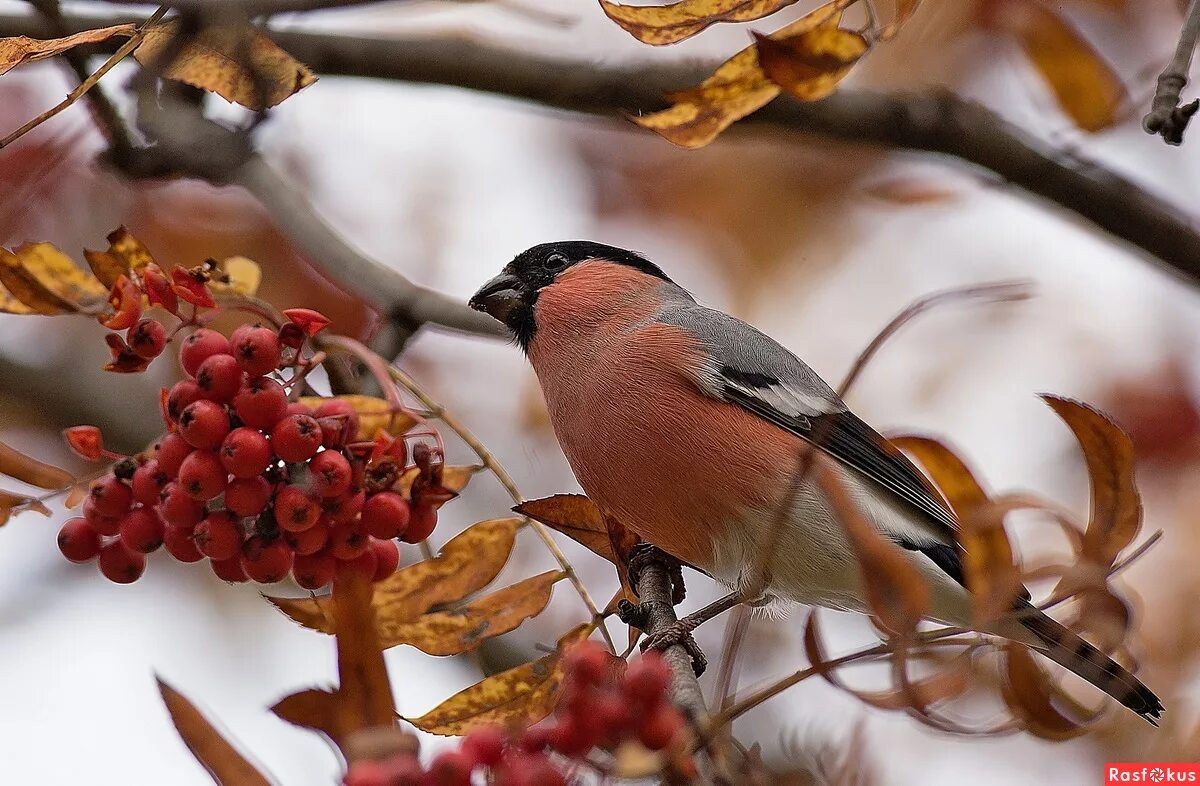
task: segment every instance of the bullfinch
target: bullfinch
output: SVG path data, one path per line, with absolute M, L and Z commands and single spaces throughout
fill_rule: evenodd
M 744 322 L 698 303 L 657 266 L 637 253 L 593 242 L 571 241 L 538 245 L 520 254 L 471 298 L 471 305 L 505 323 L 536 371 L 557 438 L 583 490 L 601 508 L 649 543 L 731 587 L 743 586 L 766 559 L 769 599 L 866 613 L 869 609 L 854 551 L 833 507 L 814 478 L 794 487 L 798 452 L 806 442 L 825 454 L 870 523 L 901 548 L 929 587 L 931 619 L 970 628 L 972 615 L 954 514 L 911 461 L 855 414 L 813 370 L 777 342 Z M 1107 655 L 1021 598 L 1012 612 L 986 631 L 1030 645 L 1154 724 L 1164 708 L 1156 695 Z M 767 558 L 760 550 L 774 536 L 774 548 Z

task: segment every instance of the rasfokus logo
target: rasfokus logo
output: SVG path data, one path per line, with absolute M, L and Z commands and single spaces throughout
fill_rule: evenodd
M 1119 784 L 1182 784 L 1187 783 L 1200 784 L 1200 763 L 1156 762 L 1152 763 L 1106 763 L 1105 768 L 1105 786 L 1115 786 Z

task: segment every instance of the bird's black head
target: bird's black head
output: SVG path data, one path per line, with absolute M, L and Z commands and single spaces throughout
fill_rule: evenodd
M 637 253 L 615 247 L 588 241 L 561 241 L 537 245 L 516 256 L 501 273 L 483 286 L 470 300 L 471 307 L 489 314 L 505 324 L 512 332 L 523 349 L 527 349 L 535 331 L 534 306 L 541 290 L 550 285 L 564 272 L 580 262 L 598 260 L 629 266 L 666 281 L 671 281 L 660 268 Z

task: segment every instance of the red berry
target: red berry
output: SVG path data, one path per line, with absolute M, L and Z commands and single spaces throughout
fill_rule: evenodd
M 270 464 L 274 458 L 270 444 L 266 437 L 257 429 L 246 427 L 239 427 L 229 432 L 223 441 L 219 453 L 221 464 L 234 478 L 248 478 L 260 475 Z
M 313 409 L 303 402 L 296 401 L 288 404 L 286 411 L 286 415 L 303 415 L 311 417 L 313 416 Z
M 418 543 L 428 538 L 435 528 L 437 521 L 437 510 L 432 504 L 419 503 L 411 508 L 409 522 L 401 537 L 404 542 L 413 543 Z
M 94 558 L 100 553 L 101 547 L 100 536 L 86 519 L 82 517 L 76 517 L 68 520 L 59 531 L 57 540 L 60 551 L 70 561 L 80 563 L 88 561 Z
M 350 522 L 343 524 L 334 524 L 329 533 L 329 547 L 333 555 L 338 559 L 344 561 L 354 560 L 368 551 L 369 547 L 369 536 L 359 522 Z M 366 573 L 369 577 L 374 575 L 374 566 L 372 570 Z
M 271 483 L 261 476 L 249 478 L 241 478 L 230 481 L 226 488 L 224 501 L 227 508 L 239 516 L 244 517 L 256 516 L 264 510 L 271 498 L 274 489 Z
M 398 537 L 405 532 L 410 520 L 410 507 L 408 501 L 400 494 L 388 490 L 373 495 L 366 499 L 362 511 L 362 521 L 371 535 L 381 539 L 389 539 Z
M 388 774 L 388 786 L 425 786 L 424 773 L 416 755 L 401 753 L 383 762 Z
M 199 367 L 196 374 L 196 384 L 204 398 L 221 403 L 229 403 L 241 388 L 243 380 L 242 370 L 232 356 L 224 354 L 209 356 Z
M 177 560 L 184 563 L 193 563 L 201 560 L 205 557 L 199 550 L 193 539 L 191 528 L 178 526 L 172 524 L 165 527 L 163 538 L 164 547 L 169 554 Z
M 224 581 L 234 583 L 243 583 L 249 580 L 243 568 L 240 555 L 236 555 L 230 559 L 216 560 L 212 560 L 210 564 L 214 574 Z
M 609 674 L 610 658 L 606 650 L 598 643 L 589 641 L 580 644 L 570 650 L 567 654 L 565 660 L 566 669 L 571 679 L 583 685 L 597 685 L 604 681 Z
M 337 571 L 339 576 L 354 573 L 362 576 L 369 581 L 373 580 L 377 567 L 377 560 L 373 551 L 368 546 L 357 556 L 346 560 L 338 559 Z M 331 548 L 330 552 L 337 558 L 337 554 Z
M 276 583 L 286 577 L 293 567 L 293 555 L 291 550 L 281 538 L 276 538 L 270 541 L 265 540 L 262 536 L 253 536 L 246 541 L 242 550 L 242 566 L 248 577 L 259 583 Z
M 196 526 L 193 536 L 198 549 L 205 555 L 216 561 L 229 560 L 238 557 L 243 543 L 243 532 L 239 521 L 226 510 L 218 510 L 209 514 Z
M 203 393 L 195 381 L 188 379 L 177 383 L 169 390 L 166 408 L 167 414 L 171 422 L 177 422 L 186 407 L 202 398 Z
M 352 472 L 348 459 L 338 451 L 326 450 L 313 457 L 308 465 L 311 481 L 316 492 L 323 497 L 337 497 L 349 490 L 352 480 Z
M 588 718 L 590 727 L 594 729 L 597 735 L 598 744 L 606 748 L 613 748 L 624 738 L 634 718 L 634 714 L 631 707 L 621 694 L 613 691 L 602 691 L 594 698 Z
M 433 786 L 471 786 L 471 762 L 461 751 L 449 750 L 440 753 L 431 761 L 426 779 Z
M 462 743 L 461 749 L 467 755 L 474 766 L 483 766 L 492 767 L 499 763 L 504 753 L 505 735 L 501 728 L 494 726 L 481 726 L 473 729 L 468 732 Z
M 99 567 L 102 574 L 112 582 L 120 584 L 126 584 L 134 582 L 145 572 L 145 558 L 143 554 L 130 551 L 119 541 L 114 541 L 102 547 L 99 554 Z
M 158 460 L 152 459 L 136 469 L 132 477 L 131 486 L 134 501 L 151 508 L 159 503 L 161 493 L 170 480 L 167 474 L 159 469 Z
M 124 546 L 134 552 L 145 554 L 151 553 L 162 545 L 163 539 L 164 524 L 157 514 L 151 508 L 140 507 L 132 510 L 123 517 L 119 526 L 120 539 Z
M 573 714 L 559 719 L 549 732 L 549 746 L 561 753 L 569 758 L 577 758 L 591 750 L 595 741 L 583 724 Z
M 318 419 L 337 416 L 345 419 L 345 429 L 350 440 L 355 439 L 359 430 L 360 422 L 358 413 L 350 403 L 342 399 L 333 398 L 322 402 L 315 410 L 314 417 Z
M 395 572 L 399 564 L 400 554 L 398 544 L 393 540 L 380 540 L 372 538 L 370 542 L 370 548 L 376 559 L 376 565 L 372 580 L 376 582 L 385 580 Z
M 157 459 L 159 468 L 173 479 L 178 476 L 179 469 L 184 459 L 192 452 L 193 448 L 179 434 L 173 433 L 167 435 L 159 444 Z
M 209 400 L 198 400 L 185 408 L 179 419 L 179 433 L 189 444 L 198 449 L 205 450 L 214 449 L 220 446 L 230 429 L 230 420 L 225 408 L 221 405 Z
M 89 498 L 95 511 L 100 515 L 119 517 L 128 511 L 133 500 L 133 495 L 130 487 L 115 477 L 110 475 L 93 485 L 90 491 Z
M 364 491 L 352 489 L 336 497 L 324 498 L 321 503 L 323 512 L 336 524 L 346 523 L 355 520 L 363 508 L 366 497 Z
M 292 573 L 296 582 L 301 588 L 309 590 L 316 590 L 328 585 L 333 581 L 337 566 L 337 560 L 327 551 L 306 556 L 297 554 L 293 562 Z
M 227 478 L 226 472 L 214 451 L 197 450 L 188 455 L 181 465 L 178 478 L 179 485 L 187 494 L 195 499 L 207 501 L 216 497 L 225 489 Z
M 343 786 L 393 786 L 389 768 L 385 763 L 369 760 L 361 760 L 350 765 L 343 779 Z
M 195 331 L 184 340 L 180 349 L 180 359 L 185 372 L 194 376 L 203 362 L 208 358 L 217 354 L 230 354 L 229 341 L 222 334 L 210 329 L 202 328 Z
M 680 712 L 673 706 L 663 701 L 642 718 L 637 730 L 638 738 L 647 749 L 654 750 L 660 750 L 668 746 L 684 725 L 684 720 Z
M 100 535 L 109 537 L 118 535 L 120 517 L 106 516 L 97 511 L 90 497 L 84 503 L 82 511 L 84 517 L 92 528 Z
M 660 653 L 648 652 L 630 663 L 623 678 L 623 690 L 630 700 L 645 707 L 656 705 L 664 700 L 666 691 L 672 679 L 672 670 Z
M 233 404 L 235 413 L 246 425 L 262 429 L 271 429 L 283 416 L 288 404 L 286 393 L 280 383 L 265 377 L 255 377 L 248 380 L 234 397 Z
M 252 327 L 244 330 L 240 329 L 233 344 L 233 353 L 239 364 L 250 375 L 259 376 L 268 374 L 277 368 L 280 361 L 281 348 L 277 333 L 265 327 Z
M 297 556 L 309 556 L 314 555 L 326 545 L 328 538 L 328 527 L 321 525 L 316 525 L 299 532 L 283 530 L 282 536 Z
M 301 532 L 314 526 L 320 517 L 321 509 L 318 503 L 297 486 L 282 486 L 278 491 L 275 498 L 275 514 L 277 522 L 282 529 L 292 532 Z
M 307 415 L 287 415 L 275 425 L 271 433 L 271 444 L 276 455 L 286 462 L 303 462 L 315 455 L 322 442 L 322 432 L 317 420 Z
M 158 321 L 144 318 L 129 328 L 126 337 L 126 342 L 136 355 L 145 359 L 153 359 L 162 353 L 166 343 L 166 332 L 164 326 Z
M 190 532 L 204 517 L 206 509 L 204 503 L 192 498 L 177 484 L 172 483 L 166 488 L 159 509 L 160 514 L 167 524 Z

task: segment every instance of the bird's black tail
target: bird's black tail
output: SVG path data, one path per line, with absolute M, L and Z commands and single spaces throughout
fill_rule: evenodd
M 1093 685 L 1155 726 L 1164 709 L 1160 699 L 1130 672 L 1077 634 L 1026 602 L 1021 602 L 1017 611 L 1021 623 L 1040 643 L 1032 645 L 1042 654 Z

